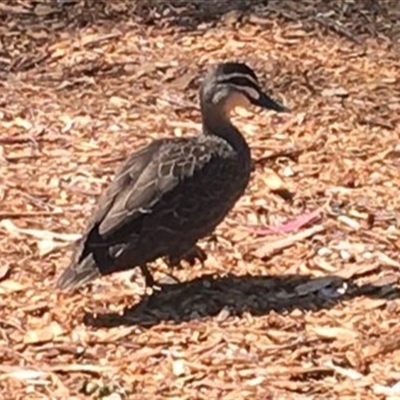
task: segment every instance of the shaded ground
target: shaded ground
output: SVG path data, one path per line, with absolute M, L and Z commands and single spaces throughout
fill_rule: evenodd
M 2 259 L 0 266 L 0 397 L 6 399 L 108 398 L 113 399 L 379 399 L 400 397 L 399 327 L 400 209 L 399 193 L 400 75 L 399 57 L 400 7 L 396 1 L 254 2 L 250 9 L 245 1 L 204 6 L 204 2 L 99 2 L 67 1 L 53 2 L 3 1 L 0 6 L 0 235 Z M 249 189 L 214 237 L 201 243 L 210 256 L 204 269 L 199 265 L 174 272 L 183 283 L 164 292 L 144 295 L 142 277 L 130 281 L 130 273 L 103 279 L 72 295 L 54 291 L 55 279 L 68 262 L 69 253 L 65 245 L 82 230 L 96 199 L 122 158 L 152 138 L 169 135 L 185 135 L 198 129 L 197 92 L 200 74 L 211 61 L 242 59 L 256 69 L 266 87 L 293 110 L 290 115 L 240 113 L 236 120 L 252 146 L 256 169 Z M 284 244 L 279 236 L 258 237 L 248 225 L 272 225 L 324 205 L 323 217 L 302 240 L 290 233 Z M 168 271 L 161 262 L 155 266 L 159 278 Z

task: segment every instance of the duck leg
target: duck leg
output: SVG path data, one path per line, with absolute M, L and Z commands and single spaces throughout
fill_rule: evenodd
M 203 249 L 196 245 L 195 245 L 185 252 L 177 256 L 170 256 L 166 257 L 165 261 L 169 268 L 181 267 L 182 261 L 186 261 L 192 266 L 195 264 L 196 260 L 199 260 L 202 266 L 207 258 L 207 255 Z
M 196 245 L 193 246 L 193 247 L 177 256 L 169 256 L 165 258 L 165 262 L 170 269 L 177 267 L 182 267 L 182 262 L 184 261 L 188 262 L 190 266 L 193 266 L 198 259 L 203 266 L 206 259 L 207 259 L 207 255 L 203 249 Z M 167 286 L 173 284 L 179 283 L 179 281 L 176 277 L 171 274 L 167 274 L 169 278 L 163 283 L 164 279 L 160 282 L 156 282 L 153 276 L 145 263 L 144 265 L 140 265 L 140 269 L 144 278 L 146 287 L 153 288 L 157 286 L 162 288 L 163 286 Z
M 141 264 L 140 268 L 145 280 L 145 283 L 146 287 L 154 288 L 152 287 L 156 286 L 156 282 L 153 276 L 150 272 L 146 264 L 142 265 Z
M 181 259 L 181 261 L 186 261 L 191 265 L 189 266 L 194 266 L 194 265 L 197 259 L 203 266 L 207 258 L 207 255 L 203 249 L 196 245 L 195 245 L 187 252 L 184 255 Z
M 165 257 L 165 261 L 167 265 L 170 269 L 177 267 L 181 267 L 182 261 L 187 261 L 192 267 L 195 263 L 198 259 L 203 265 L 206 258 L 207 260 L 207 255 L 201 248 L 195 245 L 193 247 L 178 256 L 171 256 Z M 160 282 L 156 282 L 153 276 L 145 264 L 140 266 L 141 271 L 145 280 L 145 286 L 151 288 L 158 287 L 162 289 L 180 282 L 173 274 L 167 274 L 167 278 L 162 278 Z
M 140 266 L 141 271 L 144 277 L 145 283 L 146 288 L 157 289 L 167 289 L 172 285 L 179 283 L 179 280 L 173 276 L 168 274 L 168 278 L 167 279 L 163 278 L 159 281 L 157 283 L 152 275 L 146 265 L 142 265 L 144 266 Z

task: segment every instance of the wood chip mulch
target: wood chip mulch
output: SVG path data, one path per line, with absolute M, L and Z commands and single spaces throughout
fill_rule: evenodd
M 0 8 L 0 399 L 9 399 L 301 399 L 400 399 L 400 46 L 400 3 L 394 0 L 214 1 L 100 1 L 64 0 L 52 1 L 2 0 Z M 254 68 L 269 93 L 292 109 L 287 115 L 238 110 L 235 120 L 252 147 L 255 169 L 250 187 L 214 236 L 201 242 L 209 257 L 203 269 L 199 263 L 172 272 L 182 282 L 162 292 L 144 293 L 143 278 L 135 271 L 107 277 L 73 293 L 60 293 L 53 288 L 57 277 L 69 262 L 70 245 L 80 234 L 99 194 L 110 180 L 116 167 L 128 154 L 154 138 L 195 133 L 199 128 L 198 89 L 201 75 L 211 63 L 223 60 L 243 60 Z M 271 228 L 319 209 L 308 223 L 283 234 Z M 169 269 L 160 261 L 153 266 L 157 278 L 165 277 Z

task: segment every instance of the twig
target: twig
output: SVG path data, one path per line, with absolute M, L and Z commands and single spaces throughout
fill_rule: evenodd
M 251 246 L 253 249 L 257 246 L 258 248 L 251 252 L 253 255 L 259 258 L 264 258 L 280 251 L 295 244 L 296 242 L 301 241 L 326 230 L 326 226 L 321 225 L 317 225 L 310 228 L 288 237 L 271 242 L 269 239 L 264 239 Z M 258 246 L 261 244 L 260 248 Z M 264 242 L 268 242 L 264 244 Z
M 332 361 L 328 361 L 325 363 L 325 367 L 330 369 L 336 373 L 352 380 L 359 380 L 366 377 L 364 375 L 353 369 L 349 368 L 345 368 L 335 365 Z
M 114 370 L 114 368 L 112 367 L 84 364 L 63 364 L 65 365 L 61 365 L 51 366 L 47 369 L 52 372 L 81 372 L 94 373 L 109 372 Z
M 362 43 L 357 37 L 344 27 L 339 24 L 336 22 L 328 18 L 320 16 L 317 16 L 313 18 L 314 21 L 331 30 L 345 37 L 351 41 L 361 45 Z
M 304 226 L 311 224 L 318 221 L 321 217 L 323 212 L 323 207 L 322 207 L 309 213 L 303 214 L 291 220 L 276 227 L 252 227 L 257 235 L 264 236 L 274 234 L 290 233 L 298 230 Z
M 10 211 L 0 212 L 0 219 L 14 219 L 25 218 L 42 216 L 43 217 L 50 216 L 61 215 L 65 212 L 61 211 L 40 211 L 14 212 Z
M 38 140 L 37 139 L 32 137 L 33 136 L 17 137 L 7 136 L 4 136 L 0 137 L 0 144 L 3 145 L 23 144 L 28 143 L 33 143 Z
M 31 14 L 31 11 L 26 9 L 22 7 L 7 5 L 1 4 L 0 2 L 0 11 L 1 13 L 20 14 Z
M 113 33 L 107 34 L 95 37 L 91 37 L 86 39 L 85 41 L 85 37 L 82 41 L 83 46 L 88 47 L 92 45 L 96 44 L 116 38 L 120 37 L 123 34 L 120 32 L 115 32 Z
M 6 231 L 15 233 L 19 234 L 23 234 L 34 237 L 41 240 L 57 240 L 65 242 L 73 242 L 82 237 L 78 234 L 62 234 L 45 230 L 27 229 L 20 228 L 13 224 L 10 220 L 5 219 L 0 222 L 0 228 L 5 229 Z

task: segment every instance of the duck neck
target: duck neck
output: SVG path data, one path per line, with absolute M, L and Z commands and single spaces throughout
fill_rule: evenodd
M 250 163 L 251 159 L 250 149 L 246 141 L 240 131 L 235 127 L 227 116 L 217 110 L 213 110 L 211 107 L 202 110 L 203 120 L 202 118 L 203 133 L 206 135 L 214 135 L 220 137 L 230 144 L 233 148 L 243 160 Z

